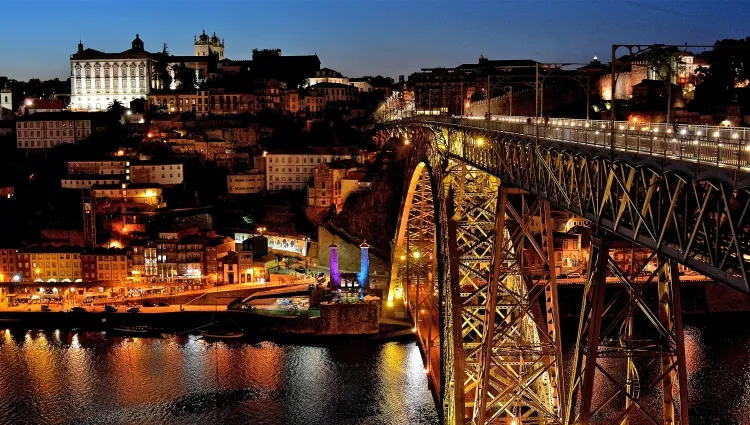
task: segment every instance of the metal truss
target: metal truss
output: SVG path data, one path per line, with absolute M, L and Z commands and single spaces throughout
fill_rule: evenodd
M 637 279 L 641 270 L 647 270 L 657 254 L 648 258 L 629 274 L 624 273 L 610 255 L 606 239 L 593 238 L 589 265 L 574 354 L 566 415 L 566 424 L 588 424 L 593 423 L 627 425 L 632 420 L 638 423 L 651 423 L 655 425 L 688 425 L 686 366 L 681 314 L 679 282 L 676 262 L 658 256 L 656 266 L 646 279 Z M 624 289 L 611 298 L 605 299 L 606 275 L 615 276 Z
M 549 204 L 520 190 L 501 186 L 499 180 L 488 173 L 445 155 L 456 138 L 469 138 L 473 136 L 449 131 L 435 132 L 414 131 L 400 136 L 410 141 L 412 151 L 397 235 L 394 242 L 389 305 L 403 301 L 415 322 L 419 342 L 426 359 L 428 377 L 443 399 L 443 422 L 453 424 L 482 424 L 503 423 L 562 424 L 563 402 L 560 337 L 552 237 L 552 223 Z M 531 218 L 540 214 L 544 217 L 541 235 L 534 235 L 529 227 Z M 482 143 L 477 138 L 470 143 Z
M 562 359 L 552 237 L 552 221 L 548 202 L 536 201 L 530 206 L 524 193 L 518 189 L 500 188 L 495 218 L 494 233 L 498 241 L 493 248 L 492 265 L 486 287 L 482 342 L 475 350 L 480 357 L 479 375 L 472 420 L 476 424 L 508 423 L 525 424 L 562 424 L 561 395 Z M 542 216 L 541 233 L 539 238 L 531 232 L 530 225 L 534 216 Z M 473 356 L 473 351 L 467 351 L 467 363 Z M 472 321 L 469 315 L 469 327 Z
M 426 128 L 437 134 L 451 130 L 467 137 L 454 137 L 442 148 L 446 155 L 498 177 L 505 183 L 522 189 L 597 224 L 603 229 L 657 252 L 661 256 L 685 265 L 713 279 L 745 294 L 750 293 L 750 191 L 746 188 L 738 188 L 729 183 L 733 179 L 699 178 L 678 171 L 658 170 L 650 166 L 641 166 L 600 156 L 546 145 L 532 139 L 517 137 L 500 137 L 500 133 L 457 127 L 446 124 L 411 122 L 409 126 Z M 717 168 L 715 175 L 720 175 L 722 170 Z

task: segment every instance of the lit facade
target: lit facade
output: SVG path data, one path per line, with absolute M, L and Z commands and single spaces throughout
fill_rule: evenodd
M 94 198 L 105 198 L 113 201 L 134 204 L 142 204 L 157 207 L 162 204 L 162 188 L 156 185 L 133 185 L 124 184 L 120 185 L 96 185 L 91 187 L 91 193 Z
M 13 281 L 18 269 L 17 254 L 17 249 L 0 249 L 0 282 L 8 282 Z
M 82 279 L 81 256 L 81 251 L 73 248 L 51 248 L 28 249 L 22 251 L 17 254 L 18 264 L 18 272 L 21 276 L 21 280 L 43 282 L 73 282 L 78 279 Z
M 315 73 L 315 77 L 309 77 L 307 82 L 307 86 L 311 86 L 322 83 L 333 83 L 347 85 L 349 84 L 349 79 L 345 77 L 340 73 L 334 70 L 327 68 L 323 68 Z
M 111 248 L 112 249 L 98 249 L 81 253 L 82 275 L 83 281 L 99 281 L 115 283 L 120 283 L 125 282 L 128 276 L 128 264 L 126 252 L 124 250 Z
M 209 112 L 209 91 L 205 90 L 199 90 L 194 93 L 163 93 L 149 94 L 147 100 L 147 108 L 158 110 L 169 113 L 180 113 L 187 112 L 196 114 L 196 117 L 203 118 L 207 116 Z
M 87 176 L 80 175 L 76 176 L 69 176 L 61 179 L 61 185 L 63 189 L 71 189 L 84 190 L 91 189 L 94 185 L 115 186 L 122 184 L 125 176 Z
M 183 168 L 183 164 L 160 164 L 141 163 L 130 165 L 130 182 L 138 184 L 141 183 L 156 184 L 164 186 L 172 186 L 182 184 L 184 180 Z
M 299 190 L 305 189 L 308 183 L 314 174 L 314 168 L 321 163 L 328 163 L 335 160 L 352 159 L 358 162 L 364 162 L 364 154 L 354 149 L 344 148 L 340 149 L 310 148 L 309 152 L 301 153 L 265 153 L 266 189 L 271 191 L 284 189 Z
M 124 175 L 130 162 L 123 160 L 106 160 L 104 161 L 67 161 L 67 171 L 69 175 Z
M 82 114 L 70 112 L 52 112 L 48 113 L 39 113 L 17 118 L 16 125 L 17 149 L 44 149 L 67 143 L 71 144 L 76 143 L 88 137 L 92 131 L 92 116 L 88 114 Z
M 126 106 L 133 100 L 141 98 L 145 99 L 151 90 L 161 88 L 161 84 L 156 77 L 155 68 L 155 62 L 150 53 L 144 49 L 144 44 L 137 34 L 131 44 L 131 48 L 120 53 L 106 53 L 89 48 L 84 49 L 83 44 L 79 43 L 77 52 L 70 57 L 71 75 L 71 108 L 75 110 L 88 111 L 106 110 L 115 100 Z
M 194 56 L 206 56 L 215 55 L 220 60 L 224 60 L 224 41 L 218 38 L 215 33 L 210 38 L 203 29 L 202 35 L 194 38 Z
M 227 177 L 227 193 L 231 195 L 239 195 L 259 193 L 265 189 L 265 175 L 262 173 L 243 173 L 241 174 L 229 174 Z
M 314 169 L 312 185 L 308 187 L 308 200 L 307 205 L 317 207 L 327 207 L 334 205 L 337 212 L 340 212 L 343 204 L 342 187 L 342 179 L 352 171 L 356 170 L 361 165 L 351 160 L 344 160 L 342 161 L 334 161 L 330 163 L 318 164 Z

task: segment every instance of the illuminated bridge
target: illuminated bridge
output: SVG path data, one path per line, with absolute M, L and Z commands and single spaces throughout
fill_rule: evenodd
M 402 209 L 395 237 L 388 307 L 394 315 L 405 310 L 413 318 L 425 360 L 425 371 L 441 403 L 445 424 L 688 424 L 686 368 L 677 264 L 682 264 L 741 293 L 748 294 L 750 208 L 750 133 L 740 128 L 698 126 L 640 125 L 636 123 L 553 119 L 545 123 L 522 117 L 493 116 L 491 120 L 424 116 L 386 123 L 383 136 L 408 145 L 409 156 Z M 557 290 L 551 209 L 564 209 L 589 220 L 594 226 L 576 341 L 565 341 L 572 349 L 572 358 L 563 358 Z M 622 238 L 651 250 L 651 257 L 626 274 L 610 256 L 610 239 Z M 605 298 L 606 279 L 616 278 L 622 290 Z M 635 279 L 654 260 L 658 266 L 644 279 Z M 539 217 L 541 233 L 531 231 L 531 217 Z

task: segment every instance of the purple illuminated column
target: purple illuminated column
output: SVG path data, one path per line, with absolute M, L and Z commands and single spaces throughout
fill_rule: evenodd
M 338 260 L 338 251 L 336 243 L 332 243 L 329 248 L 330 279 L 333 284 L 334 289 L 340 289 L 340 276 Z

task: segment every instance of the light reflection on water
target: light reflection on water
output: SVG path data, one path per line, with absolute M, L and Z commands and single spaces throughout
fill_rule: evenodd
M 437 424 L 437 414 L 422 368 L 420 356 L 415 344 L 393 342 L 378 344 L 365 341 L 349 341 L 313 347 L 260 342 L 253 344 L 243 342 L 209 343 L 195 336 L 159 338 L 132 338 L 110 337 L 98 332 L 77 333 L 32 331 L 18 334 L 0 331 L 0 424 L 198 424 L 202 423 L 305 424 Z

